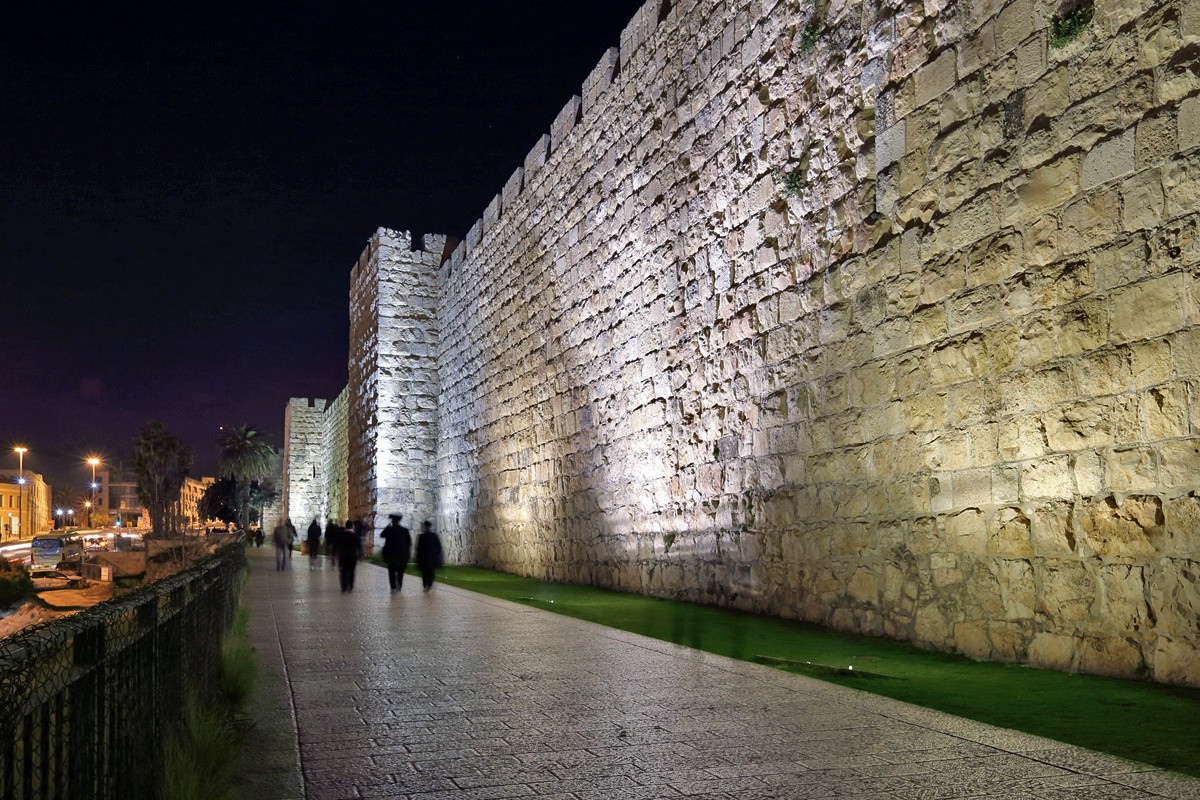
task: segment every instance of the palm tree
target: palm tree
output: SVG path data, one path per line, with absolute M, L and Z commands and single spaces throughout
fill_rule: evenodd
M 179 499 L 182 484 L 193 463 L 193 453 L 176 437 L 167 431 L 160 422 L 150 422 L 134 441 L 134 463 L 138 484 L 138 494 L 150 517 L 152 533 L 162 535 L 169 533 L 168 529 L 173 523 L 167 520 L 169 507 Z
M 262 433 L 250 426 L 239 426 L 221 435 L 218 440 L 220 468 L 223 476 L 235 479 L 238 487 L 238 512 L 242 530 L 248 529 L 251 506 L 251 482 L 262 480 L 270 474 L 275 451 L 265 440 Z

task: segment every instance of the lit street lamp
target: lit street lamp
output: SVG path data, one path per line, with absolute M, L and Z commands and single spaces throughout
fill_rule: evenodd
M 92 502 L 90 501 L 85 501 L 84 505 L 87 510 L 87 515 L 86 524 L 88 529 L 91 529 L 90 514 L 91 514 Z
M 18 513 L 18 535 L 24 536 L 23 515 L 23 488 L 25 481 L 23 473 L 23 456 L 29 449 L 25 447 L 15 447 L 14 450 L 18 455 L 19 459 L 19 470 L 18 481 L 19 490 Z
M 56 518 L 56 529 L 61 529 L 62 525 L 63 509 L 57 507 L 54 511 L 54 515 Z
M 91 502 L 87 504 L 88 510 L 88 526 L 90 529 L 90 510 L 92 503 L 95 503 L 97 486 L 96 479 L 96 467 L 101 464 L 101 460 L 95 456 L 87 458 L 86 463 L 91 466 L 92 476 L 91 485 Z

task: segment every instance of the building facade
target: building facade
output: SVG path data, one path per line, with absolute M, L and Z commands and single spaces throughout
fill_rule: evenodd
M 203 527 L 205 521 L 198 509 L 199 501 L 207 489 L 217 481 L 212 477 L 194 478 L 186 477 L 181 487 L 180 498 L 176 505 L 176 513 L 181 525 L 185 529 L 198 529 Z
M 0 536 L 2 540 L 26 538 L 53 529 L 54 525 L 52 510 L 52 489 L 41 474 L 27 470 L 22 473 L 17 470 L 0 470 Z M 23 475 L 25 484 L 18 484 L 18 478 Z

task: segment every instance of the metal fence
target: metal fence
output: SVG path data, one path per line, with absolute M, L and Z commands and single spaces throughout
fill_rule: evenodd
M 217 691 L 221 638 L 233 621 L 245 555 L 240 543 L 227 546 L 191 568 L 74 615 L 36 626 L 0 641 L 0 797 L 4 800 L 134 800 L 157 797 L 164 741 L 181 715 L 189 691 L 208 699 Z

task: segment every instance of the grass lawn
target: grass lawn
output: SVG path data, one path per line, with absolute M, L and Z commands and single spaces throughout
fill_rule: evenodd
M 450 585 L 738 659 L 758 662 L 1002 727 L 1023 731 L 1200 777 L 1200 690 L 974 661 L 889 640 L 837 632 L 814 625 L 588 587 L 547 582 L 474 568 L 450 566 L 440 571 L 437 579 Z

